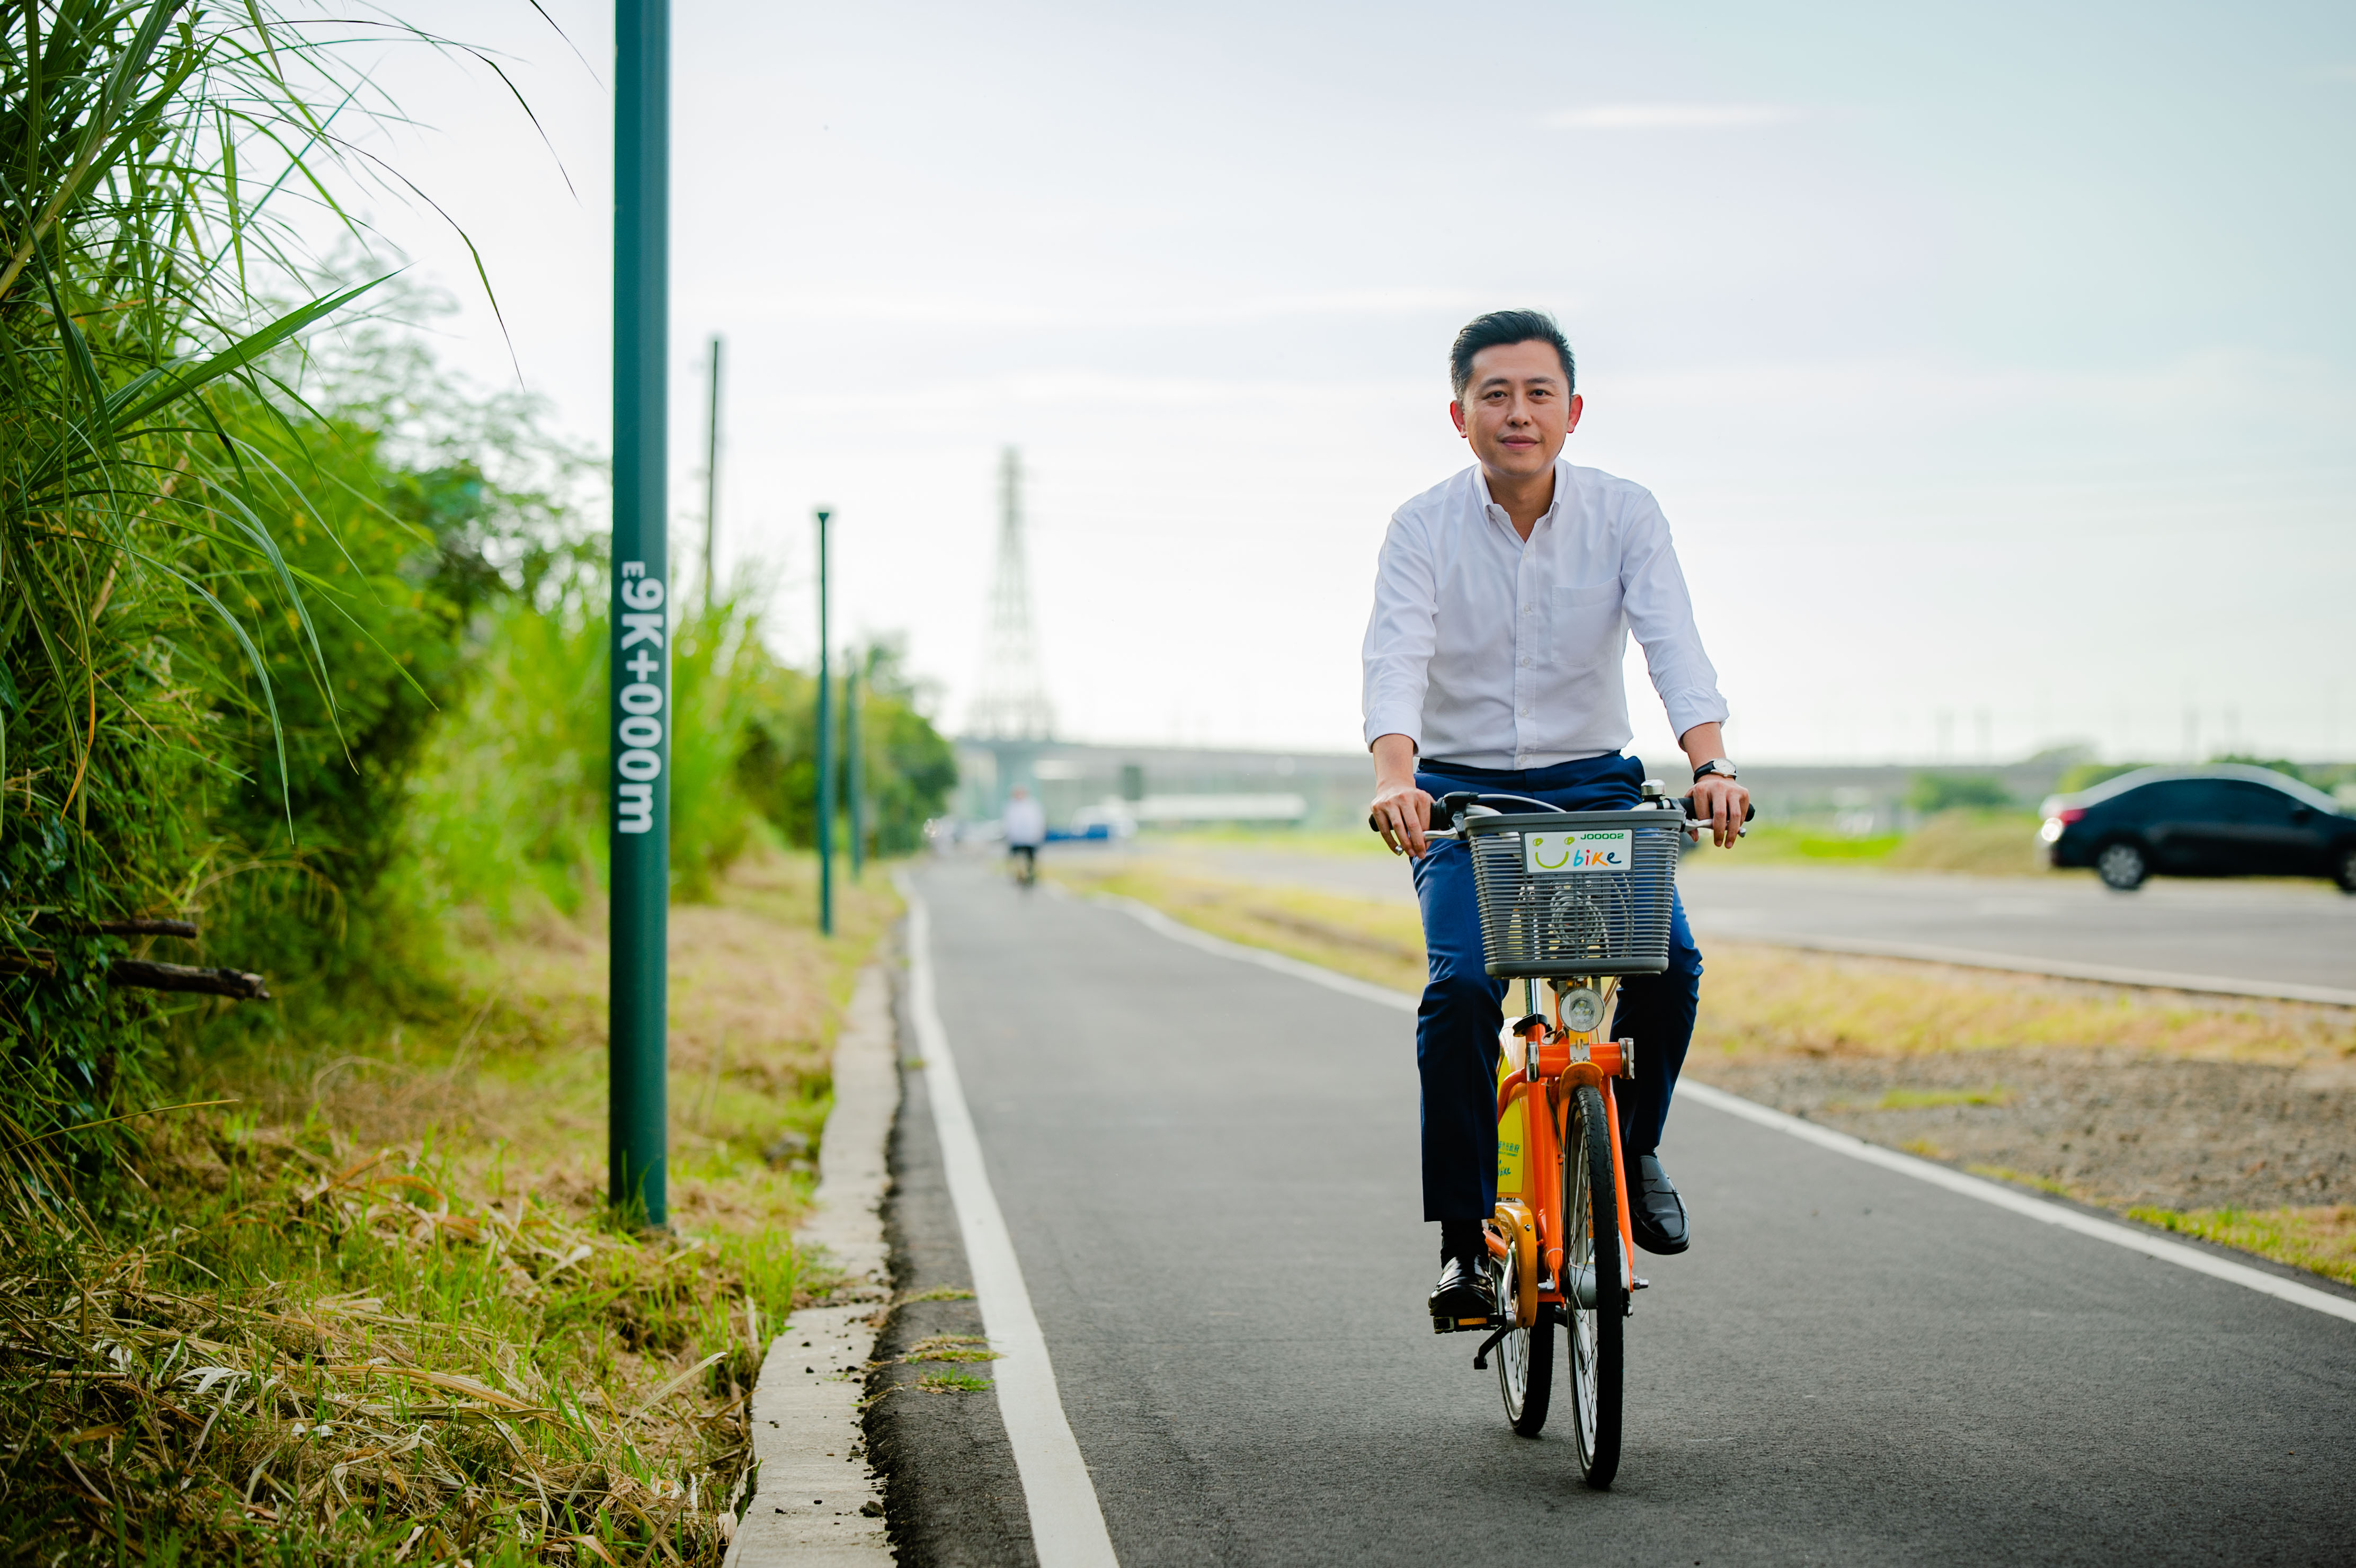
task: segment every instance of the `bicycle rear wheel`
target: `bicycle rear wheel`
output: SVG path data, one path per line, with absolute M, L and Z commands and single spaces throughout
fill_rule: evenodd
M 1626 1295 L 1608 1121 L 1601 1095 L 1593 1087 L 1580 1086 L 1572 1094 L 1564 1154 L 1566 1243 L 1563 1288 L 1571 1376 L 1575 1445 L 1583 1477 L 1591 1488 L 1607 1489 L 1615 1476 L 1621 1452 L 1623 1329 Z
M 1554 1326 L 1549 1308 L 1541 1306 L 1538 1321 L 1530 1328 L 1516 1328 L 1505 1334 L 1494 1350 L 1505 1411 L 1515 1431 L 1523 1437 L 1537 1437 L 1548 1415 L 1552 1381 Z M 1493 1277 L 1500 1307 L 1510 1316 L 1516 1299 L 1518 1248 L 1512 1258 L 1493 1261 Z

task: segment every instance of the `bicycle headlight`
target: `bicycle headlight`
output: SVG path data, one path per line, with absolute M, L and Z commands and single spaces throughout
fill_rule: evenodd
M 1602 1021 L 1603 1005 L 1600 993 L 1590 987 L 1582 986 L 1569 992 L 1563 997 L 1561 1016 L 1566 1029 L 1574 1033 L 1588 1033 L 1595 1029 Z

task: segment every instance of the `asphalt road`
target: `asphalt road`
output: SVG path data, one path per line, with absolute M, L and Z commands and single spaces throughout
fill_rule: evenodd
M 1650 1563 L 2345 1563 L 2356 1555 L 2356 1326 L 1887 1173 L 1693 1103 L 1676 1108 L 1663 1155 L 1693 1206 L 1695 1250 L 1655 1261 L 1633 1325 L 1625 1460 L 1611 1494 L 1587 1491 L 1561 1431 L 1524 1441 L 1505 1425 L 1492 1374 L 1472 1371 L 1469 1336 L 1433 1337 L 1421 1307 L 1436 1265 L 1436 1230 L 1418 1221 L 1412 1021 L 1403 1013 L 1176 943 L 1113 911 L 951 862 L 924 871 L 939 1001 L 987 1162 L 1113 1542 L 1124 1564 L 1439 1563 L 1500 1556 Z M 966 1537 L 939 1511 L 900 1535 L 917 1562 L 1024 1562 L 1001 1515 Z M 1005 1464 L 972 1435 L 931 1443 L 912 1427 L 898 1448 L 902 1472 Z M 930 1198 L 895 1212 L 901 1229 L 947 1224 Z
M 1740 866 L 1739 848 L 1722 859 L 1713 850 L 1681 869 L 1679 881 L 1698 936 L 1935 956 L 1939 951 L 2033 970 L 2113 969 L 2137 983 L 2163 983 L 2171 975 L 2297 996 L 2317 989 L 2339 993 L 2308 999 L 2356 1001 L 2356 901 L 2323 883 L 2158 879 L 2130 895 L 2112 892 L 2085 872 L 2016 878 Z M 1224 849 L 1198 852 L 1226 874 L 1382 898 L 1413 900 L 1405 861 L 1383 857 L 1327 857 Z

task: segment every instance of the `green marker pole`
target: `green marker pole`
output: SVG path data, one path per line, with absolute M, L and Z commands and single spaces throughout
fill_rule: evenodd
M 849 825 L 849 854 L 851 879 L 855 887 L 862 875 L 865 845 L 862 752 L 860 729 L 862 666 L 856 648 L 845 648 L 846 673 L 844 686 L 844 738 L 846 788 Z
M 609 1168 L 611 1202 L 656 1227 L 667 1221 L 667 946 L 669 696 L 667 525 L 668 0 L 617 0 L 613 373 L 613 584 L 609 646 L 610 844 Z
M 818 789 L 816 838 L 819 872 L 819 932 L 830 936 L 833 933 L 832 837 L 835 803 L 831 681 L 828 645 L 828 509 L 817 510 L 819 676 L 817 711 Z

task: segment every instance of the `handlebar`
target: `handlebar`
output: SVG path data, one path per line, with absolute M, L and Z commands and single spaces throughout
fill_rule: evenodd
M 1453 839 L 1459 836 L 1455 830 L 1457 817 L 1467 806 L 1479 805 L 1497 809 L 1520 808 L 1546 812 L 1566 809 L 1540 801 L 1516 795 L 1473 792 L 1452 792 L 1433 800 L 1426 837 L 1441 837 Z M 1692 795 L 1665 798 L 1667 804 L 1675 805 L 1688 825 L 1709 823 L 1710 816 L 1695 815 Z M 1380 835 L 1382 828 L 1371 812 L 1367 819 L 1368 829 Z M 1755 805 L 1747 802 L 1743 819 L 1747 823 L 1755 818 Z M 1497 802 L 1510 803 L 1510 807 L 1501 808 L 1491 805 Z

